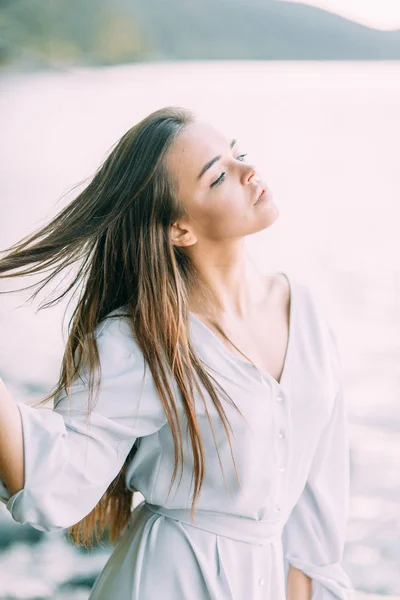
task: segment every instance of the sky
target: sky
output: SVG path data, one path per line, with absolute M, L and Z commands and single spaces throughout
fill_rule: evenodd
M 303 0 L 297 3 L 312 5 L 337 14 L 349 19 L 370 27 L 387 30 L 400 29 L 400 0 Z M 292 0 L 280 0 L 283 1 L 294 1 Z

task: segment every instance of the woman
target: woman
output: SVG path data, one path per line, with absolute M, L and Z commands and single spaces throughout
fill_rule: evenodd
M 13 277 L 55 266 L 43 286 L 63 268 L 80 259 L 77 277 L 57 301 L 76 284 L 84 283 L 75 309 L 56 390 L 35 406 L 14 402 L 2 383 L 0 459 L 0 495 L 14 519 L 45 531 L 66 528 L 74 544 L 90 546 L 106 528 L 116 547 L 91 591 L 90 599 L 247 600 L 346 600 L 352 597 L 350 581 L 341 566 L 347 516 L 349 477 L 347 425 L 340 365 L 335 338 L 325 313 L 306 284 L 281 273 L 262 275 L 253 266 L 245 251 L 245 237 L 272 225 L 279 213 L 270 193 L 238 142 L 229 140 L 189 110 L 168 106 L 149 115 L 123 136 L 84 191 L 47 226 L 10 248 L 0 263 L 1 277 Z M 131 512 L 133 490 L 139 490 L 146 499 Z M 41 405 L 53 397 L 53 410 Z M 94 386 L 94 373 L 100 366 L 100 376 Z

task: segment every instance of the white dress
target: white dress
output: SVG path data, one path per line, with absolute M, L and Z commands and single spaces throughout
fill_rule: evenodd
M 0 478 L 0 497 L 15 520 L 45 531 L 68 527 L 78 522 L 93 509 L 121 468 L 137 437 L 140 443 L 126 473 L 126 484 L 139 490 L 145 499 L 134 509 L 131 520 L 92 589 L 90 599 L 159 600 L 285 600 L 289 563 L 312 577 L 312 600 L 352 600 L 352 585 L 341 564 L 346 533 L 349 498 L 349 460 L 348 429 L 340 362 L 335 337 L 322 306 L 306 283 L 288 277 L 291 290 L 289 339 L 280 383 L 263 369 L 256 370 L 250 363 L 234 354 L 200 319 L 190 312 L 190 332 L 197 354 L 242 411 L 245 421 L 226 399 L 223 404 L 235 434 L 231 438 L 241 484 L 239 488 L 225 431 L 211 399 L 205 394 L 225 475 L 225 484 L 203 401 L 196 395 L 196 409 L 204 446 L 206 465 L 204 481 L 193 525 L 190 519 L 193 462 L 190 441 L 183 426 L 184 469 L 179 488 L 180 469 L 167 502 L 166 498 L 174 465 L 173 438 L 148 368 L 145 373 L 142 354 L 125 318 L 103 320 L 96 331 L 102 372 L 100 392 L 89 430 L 84 421 L 87 408 L 87 388 L 84 376 L 73 383 L 70 414 L 65 395 L 56 397 L 53 409 L 17 403 L 23 424 L 25 487 L 11 496 Z M 176 399 L 183 425 L 186 419 L 178 393 Z

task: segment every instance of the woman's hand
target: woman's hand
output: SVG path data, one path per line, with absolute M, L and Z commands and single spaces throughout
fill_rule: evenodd
M 311 586 L 312 580 L 306 575 L 301 571 L 291 565 L 290 564 L 288 575 L 287 596 L 287 600 L 311 600 Z

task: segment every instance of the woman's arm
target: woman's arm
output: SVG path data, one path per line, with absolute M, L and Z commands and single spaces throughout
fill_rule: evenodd
M 22 425 L 19 411 L 16 404 L 8 392 L 2 379 L 0 377 L 0 477 L 4 482 L 11 495 L 23 488 L 24 482 L 24 466 Z
M 287 600 L 311 600 L 311 579 L 300 570 L 290 565 L 288 574 L 287 591 Z
M 312 600 L 354 600 L 354 591 L 351 582 L 342 564 L 346 535 L 346 530 L 349 506 L 350 470 L 349 438 L 348 423 L 342 373 L 334 332 L 330 330 L 330 349 L 335 367 L 337 384 L 330 418 L 321 434 L 312 461 L 305 486 L 292 511 L 285 525 L 283 539 L 285 563 L 300 570 L 311 579 Z
M 136 439 L 157 432 L 167 420 L 150 372 L 145 373 L 144 358 L 127 321 L 110 319 L 94 333 L 100 361 L 101 378 L 97 397 L 88 420 L 90 383 L 88 364 L 84 364 L 76 375 L 67 396 L 65 388 L 60 390 L 54 398 L 54 408 L 31 406 L 23 402 L 14 402 L 2 383 L 0 401 L 0 501 L 4 503 L 14 520 L 23 524 L 27 523 L 43 532 L 68 528 L 80 521 L 92 511 L 120 471 Z

